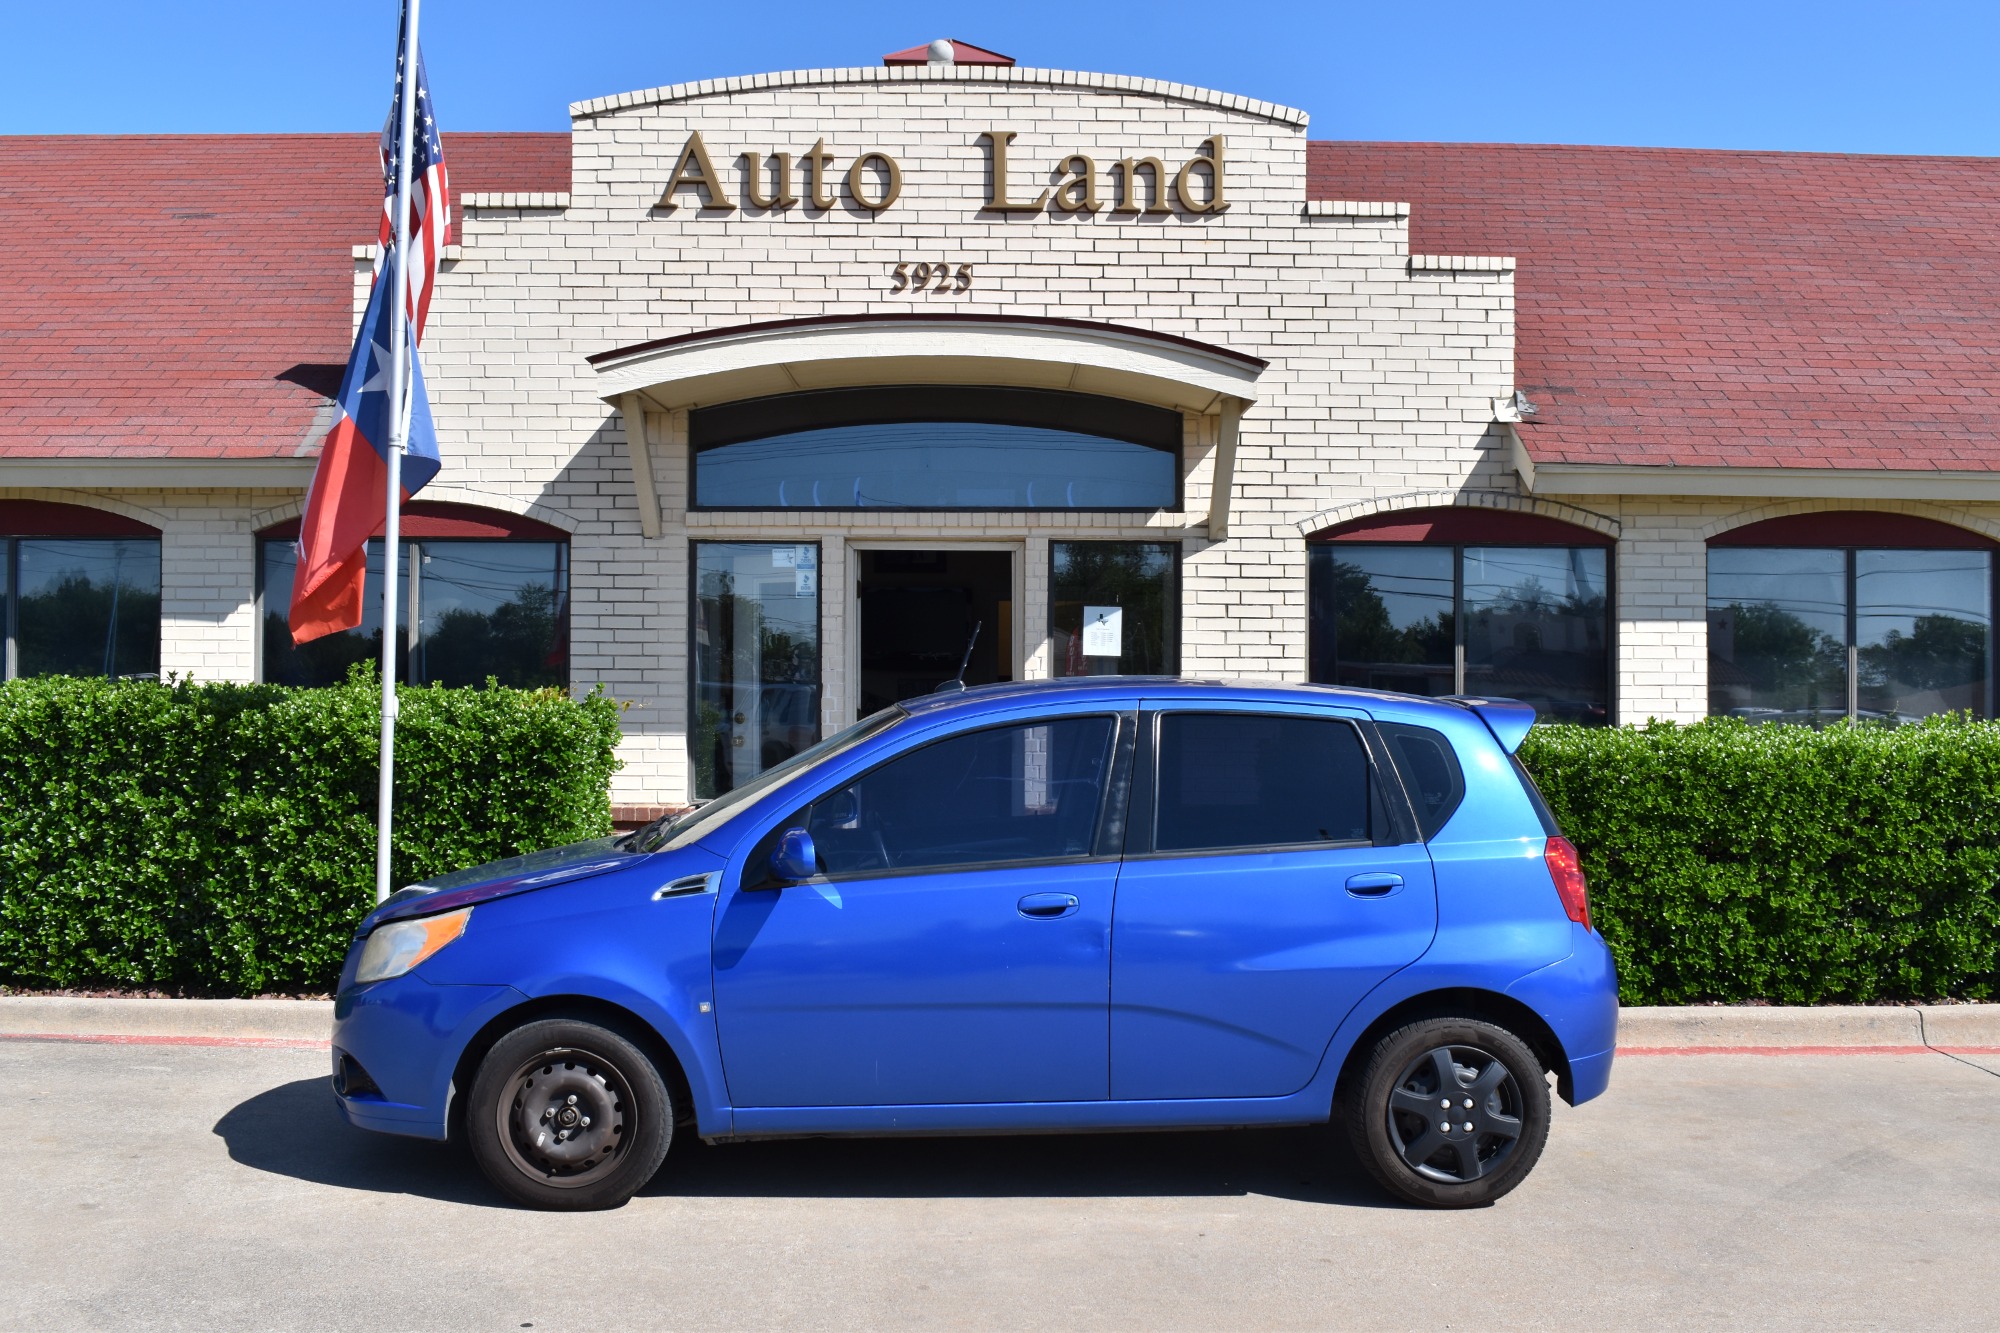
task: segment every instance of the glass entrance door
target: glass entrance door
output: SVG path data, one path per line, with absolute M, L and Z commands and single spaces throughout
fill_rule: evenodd
M 897 702 L 930 693 L 957 676 L 961 661 L 966 662 L 964 684 L 971 686 L 1014 680 L 1015 648 L 1014 555 L 1008 550 L 861 549 L 856 551 L 860 681 L 858 716 L 865 716 Z
M 695 794 L 705 799 L 728 791 L 819 740 L 820 697 L 818 547 L 814 544 L 696 542 L 692 648 L 693 684 L 690 732 Z

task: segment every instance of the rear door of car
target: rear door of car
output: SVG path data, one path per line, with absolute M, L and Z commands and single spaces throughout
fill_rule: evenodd
M 1110 1021 L 1111 1095 L 1114 1099 L 1266 1097 L 1294 1093 L 1312 1079 L 1336 1026 L 1369 989 L 1425 952 L 1436 930 L 1436 896 L 1430 859 L 1366 716 L 1347 711 L 1232 699 L 1152 705 L 1141 712 L 1130 830 L 1114 908 Z

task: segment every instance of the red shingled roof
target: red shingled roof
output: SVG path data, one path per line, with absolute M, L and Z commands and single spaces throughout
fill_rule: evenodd
M 1537 462 L 2000 471 L 2000 160 L 1587 147 L 1320 143 L 1309 145 L 1310 198 L 1410 201 L 1412 252 L 1517 256 L 1517 383 L 1542 410 L 1521 435 Z
M 1413 251 L 1518 256 L 1518 382 L 1543 410 L 1521 433 L 1538 462 L 2000 470 L 2000 160 L 1579 147 L 1318 143 L 1308 146 L 1310 197 L 1410 201 Z M 336 382 L 349 344 L 351 246 L 371 240 L 378 201 L 372 135 L 0 138 L 0 456 L 285 457 L 316 449 L 315 415 Z M 446 140 L 458 191 L 568 189 L 568 135 L 457 133 Z
M 381 195 L 374 135 L 0 137 L 0 422 L 0 456 L 281 457 L 316 451 L 315 415 L 337 383 L 351 342 L 352 246 L 374 240 Z M 447 136 L 448 158 L 455 190 L 565 191 L 570 187 L 567 134 L 467 134 Z

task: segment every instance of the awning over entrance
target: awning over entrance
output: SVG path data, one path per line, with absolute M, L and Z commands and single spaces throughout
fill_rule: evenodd
M 1044 388 L 1116 397 L 1218 418 L 1209 535 L 1225 533 L 1238 423 L 1268 362 L 1230 349 L 1153 331 L 1079 320 L 979 314 L 892 314 L 783 320 L 673 336 L 591 355 L 600 396 L 633 420 L 648 407 L 665 411 L 810 389 L 897 384 L 953 384 Z M 656 536 L 660 520 L 642 430 L 627 429 L 644 530 Z

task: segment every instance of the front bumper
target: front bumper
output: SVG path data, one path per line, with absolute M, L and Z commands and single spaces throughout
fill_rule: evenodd
M 337 998 L 333 1031 L 334 1095 L 348 1121 L 362 1129 L 439 1140 L 446 1138 L 453 1072 L 468 1043 L 492 1018 L 527 999 L 512 986 L 432 985 L 413 973 L 399 978 L 343 990 Z

